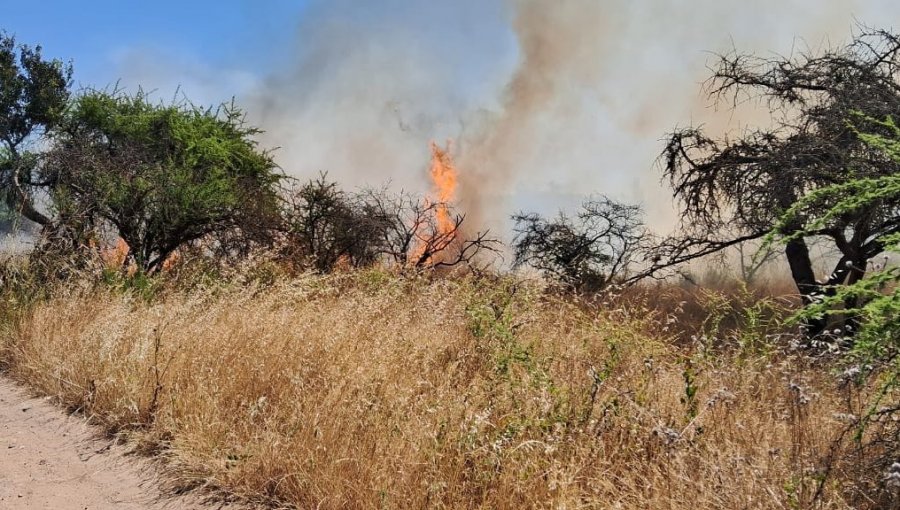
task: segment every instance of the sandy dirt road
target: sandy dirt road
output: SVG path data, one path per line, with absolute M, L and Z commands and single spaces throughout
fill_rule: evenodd
M 22 388 L 0 376 L 0 510 L 155 510 L 159 509 L 174 510 L 224 508 L 220 506 L 205 506 L 190 498 L 164 498 L 155 483 L 156 476 L 151 464 L 124 454 L 124 448 L 96 439 L 96 430 L 77 417 L 67 416 L 58 408 L 43 400 L 29 397 Z

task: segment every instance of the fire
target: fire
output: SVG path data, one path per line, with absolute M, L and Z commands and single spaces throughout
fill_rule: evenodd
M 172 271 L 181 259 L 181 256 L 178 251 L 174 251 L 163 261 L 162 268 L 162 272 Z
M 458 174 L 450 155 L 451 144 L 448 140 L 446 148 L 442 148 L 435 142 L 431 143 L 432 160 L 430 172 L 433 188 L 433 200 L 437 204 L 436 217 L 439 233 L 444 234 L 451 232 L 455 226 L 448 207 L 455 197 L 458 181 Z
M 429 251 L 437 248 L 436 244 L 441 245 L 440 249 L 454 241 L 456 225 L 449 207 L 455 197 L 458 184 L 458 173 L 454 165 L 450 153 L 452 142 L 448 141 L 445 148 L 440 147 L 437 143 L 431 142 L 430 148 L 432 153 L 431 164 L 429 173 L 432 183 L 432 189 L 425 201 L 426 206 L 434 206 L 433 212 L 436 230 L 431 232 L 421 231 L 417 232 L 419 244 L 414 251 L 410 260 L 418 266 L 425 256 L 431 264 L 435 262 L 431 258 L 434 254 Z
M 122 238 L 118 238 L 114 246 L 100 249 L 100 258 L 107 267 L 111 269 L 117 269 L 121 268 L 130 252 L 130 248 L 126 242 Z
M 130 247 L 125 240 L 121 238 L 117 238 L 114 246 L 102 247 L 99 250 L 99 257 L 107 269 L 118 270 L 122 269 L 131 251 Z M 163 271 L 170 271 L 177 265 L 181 258 L 179 251 L 174 251 L 163 261 L 162 268 Z M 137 268 L 132 260 L 125 269 L 126 273 L 130 276 L 136 272 Z M 92 239 L 90 247 L 95 247 L 96 243 Z

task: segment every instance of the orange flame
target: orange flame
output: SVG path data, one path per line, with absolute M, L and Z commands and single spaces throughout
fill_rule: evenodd
M 114 247 L 100 248 L 100 258 L 109 269 L 118 269 L 122 267 L 130 251 L 130 247 L 128 245 L 122 238 L 118 238 Z
M 434 142 L 431 143 L 432 160 L 430 171 L 433 187 L 433 199 L 437 203 L 436 218 L 439 232 L 443 234 L 452 231 L 454 224 L 447 205 L 452 202 L 455 197 L 458 181 L 458 173 L 450 156 L 451 142 L 448 140 L 446 148 L 442 148 Z
M 128 244 L 122 238 L 118 238 L 114 246 L 102 247 L 99 250 L 100 259 L 107 268 L 118 271 L 122 268 L 131 250 Z M 170 254 L 163 262 L 162 267 L 162 271 L 170 271 L 177 265 L 181 258 L 180 254 L 176 251 Z M 129 276 L 134 274 L 138 270 L 133 261 L 125 269 Z M 92 247 L 97 246 L 93 239 L 90 243 Z
M 446 148 L 441 148 L 436 142 L 431 142 L 430 147 L 432 155 L 430 171 L 430 177 L 432 181 L 432 189 L 429 195 L 425 200 L 426 205 L 433 204 L 437 231 L 427 233 L 418 231 L 417 235 L 440 236 L 452 233 L 455 227 L 455 223 L 450 213 L 449 204 L 454 200 L 458 183 L 458 173 L 450 156 L 451 142 L 447 141 Z M 410 259 L 414 265 L 418 262 L 429 248 L 430 240 L 419 238 L 419 245 L 415 250 Z
M 163 261 L 162 268 L 162 272 L 172 271 L 181 259 L 181 257 L 178 251 L 174 251 Z

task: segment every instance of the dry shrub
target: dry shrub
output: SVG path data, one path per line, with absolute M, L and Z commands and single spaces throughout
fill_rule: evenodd
M 784 346 L 790 343 L 790 337 L 795 336 L 798 329 L 784 326 L 784 320 L 796 310 L 800 303 L 796 288 L 792 282 L 784 280 L 751 285 L 736 279 L 722 279 L 711 284 L 699 285 L 685 281 L 676 284 L 668 281 L 646 282 L 623 289 L 617 297 L 617 301 L 629 307 L 650 310 L 665 318 L 664 332 L 673 335 L 675 341 L 682 345 L 702 345 L 719 349 L 737 347 L 746 348 L 749 342 L 765 347 Z
M 176 489 L 224 490 L 243 499 L 304 508 L 664 508 L 681 509 L 762 508 L 849 508 L 866 503 L 831 445 L 847 426 L 834 413 L 848 409 L 843 394 L 827 371 L 788 356 L 758 355 L 728 358 L 695 355 L 674 346 L 660 329 L 665 318 L 638 307 L 599 309 L 544 295 L 532 286 L 508 279 L 454 279 L 400 278 L 384 272 L 368 271 L 332 276 L 302 276 L 267 287 L 166 294 L 153 303 L 118 292 L 74 292 L 35 306 L 5 341 L 10 373 L 96 421 L 143 450 L 164 457 Z

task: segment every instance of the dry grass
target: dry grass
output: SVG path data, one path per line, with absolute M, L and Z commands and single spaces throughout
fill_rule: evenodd
M 790 356 L 749 348 L 723 356 L 675 347 L 666 328 L 671 319 L 633 304 L 623 308 L 578 306 L 512 280 L 415 279 L 371 271 L 348 275 L 297 278 L 265 288 L 172 293 L 151 303 L 113 291 L 74 291 L 34 306 L 4 341 L 9 373 L 75 410 L 80 410 L 143 450 L 166 459 L 175 488 L 220 489 L 249 500 L 306 508 L 605 508 L 639 509 L 804 508 L 811 505 L 827 460 L 842 457 L 829 449 L 847 425 L 835 413 L 859 412 L 849 389 L 840 389 L 829 371 Z M 866 503 L 851 469 L 836 460 L 815 504 L 816 508 L 849 508 Z

